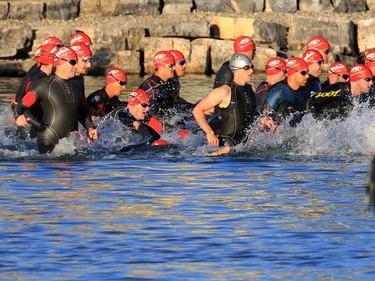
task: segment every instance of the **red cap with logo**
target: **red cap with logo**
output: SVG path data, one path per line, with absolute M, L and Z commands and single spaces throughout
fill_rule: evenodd
M 76 53 L 78 58 L 82 60 L 87 60 L 91 59 L 92 55 L 92 53 L 89 47 L 86 45 L 82 43 L 77 43 L 71 46 L 71 47 Z
M 314 63 L 319 61 L 323 61 L 323 57 L 322 56 L 319 52 L 319 51 L 313 49 L 309 49 L 311 50 L 307 50 L 303 55 L 302 58 L 307 64 L 309 66 Z
M 58 47 L 54 44 L 46 44 L 38 47 L 35 52 L 34 55 L 35 60 L 38 65 L 41 64 L 52 64 L 55 62 L 55 58 L 54 53 L 57 51 Z
M 286 63 L 282 58 L 276 57 L 271 57 L 271 58 L 267 60 L 265 68 L 267 74 L 270 75 L 274 75 L 280 72 L 280 71 L 284 71 L 286 67 Z
M 184 56 L 180 51 L 176 50 L 170 50 L 169 52 L 173 55 L 175 62 L 179 62 L 186 59 L 185 58 Z
M 349 75 L 349 69 L 347 65 L 341 62 L 336 62 L 331 64 L 328 70 L 328 74 L 344 74 Z
M 149 98 L 147 94 L 144 90 L 138 88 L 132 92 L 130 94 L 128 98 L 128 105 L 130 106 L 134 106 L 139 104 L 142 103 L 149 105 L 150 103 Z
M 374 49 L 367 51 L 365 54 L 364 60 L 364 64 L 369 67 L 371 67 L 375 66 L 375 49 Z
M 77 59 L 77 55 L 74 50 L 68 47 L 63 46 L 58 48 L 55 54 L 55 65 L 60 65 L 64 63 L 66 61 L 72 60 L 76 60 Z
M 236 38 L 234 42 L 233 48 L 235 53 L 238 53 L 251 51 L 255 49 L 256 47 L 254 42 L 250 37 L 246 36 L 241 36 L 237 38 Z
M 127 77 L 125 73 L 121 68 L 115 67 L 109 70 L 106 76 L 106 83 L 108 84 L 118 82 L 127 82 Z
M 302 59 L 297 57 L 290 58 L 286 65 L 287 75 L 290 76 L 296 73 L 297 72 L 308 69 L 308 66 L 306 62 Z
M 50 44 L 54 44 L 54 45 L 59 47 L 63 46 L 63 45 L 62 41 L 57 37 L 55 36 L 47 36 L 49 37 L 45 38 L 42 44 L 43 45 Z
M 324 50 L 330 49 L 330 45 L 328 41 L 324 38 L 319 36 L 312 36 L 307 43 L 306 49 L 309 50 L 311 49 L 319 51 L 326 51 Z
M 366 78 L 372 78 L 372 73 L 370 69 L 366 66 L 362 64 L 356 64 L 351 68 L 350 73 L 350 81 L 354 82 L 355 81 Z
M 162 66 L 170 64 L 175 64 L 175 60 L 173 55 L 170 52 L 166 51 L 159 51 L 155 53 L 154 58 L 154 64 L 155 68 L 160 68 L 158 67 Z
M 75 45 L 77 43 L 82 43 L 86 45 L 92 44 L 91 38 L 86 34 L 83 32 L 78 32 L 74 34 L 73 34 L 70 41 L 70 45 Z

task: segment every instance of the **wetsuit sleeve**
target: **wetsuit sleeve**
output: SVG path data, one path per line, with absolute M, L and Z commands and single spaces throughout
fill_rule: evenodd
M 143 123 L 143 124 L 148 130 L 150 134 L 150 136 L 148 140 L 149 145 L 150 144 L 159 139 L 160 139 L 160 135 L 151 127 Z
M 80 103 L 80 107 L 79 122 L 87 129 L 92 128 L 96 128 L 96 127 L 91 119 L 87 106 L 87 103 L 85 95 L 82 95 Z
M 133 124 L 136 120 L 132 115 L 125 111 L 123 110 L 125 109 L 120 109 L 115 111 L 113 117 L 115 118 L 117 117 L 125 126 L 129 127 L 133 127 Z
M 230 69 L 229 65 L 229 61 L 223 64 L 217 73 L 215 79 L 213 87 L 213 89 L 217 88 L 225 84 L 227 84 L 233 81 L 234 76 L 232 71 Z
M 15 119 L 16 119 L 21 115 L 23 114 L 26 109 L 30 107 L 36 102 L 37 98 L 34 92 L 30 91 L 28 92 L 27 92 L 23 99 L 17 103 L 13 103 L 12 108 L 13 114 Z

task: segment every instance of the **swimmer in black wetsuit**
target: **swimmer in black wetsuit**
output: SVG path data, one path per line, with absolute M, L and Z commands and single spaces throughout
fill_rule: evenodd
M 365 53 L 364 62 L 365 65 L 371 70 L 372 74 L 373 85 L 371 87 L 366 100 L 365 99 L 366 103 L 368 101 L 369 106 L 374 107 L 375 105 L 375 49 L 371 49 Z
M 124 71 L 119 68 L 115 67 L 108 70 L 106 77 L 106 85 L 101 89 L 94 92 L 87 97 L 87 103 L 88 109 L 93 120 L 96 118 L 99 119 L 111 113 L 114 109 L 122 107 L 126 107 L 126 103 L 120 100 L 119 97 L 123 92 L 126 89 L 127 77 Z
M 341 62 L 335 62 L 330 65 L 330 66 L 327 73 L 327 80 L 323 83 L 321 85 L 321 90 L 324 90 L 325 88 L 338 82 L 343 83 L 349 82 L 349 67 L 345 64 Z
M 174 100 L 173 105 L 173 109 L 176 109 L 178 112 L 183 111 L 189 111 L 193 109 L 194 105 L 191 103 L 187 101 L 180 96 L 180 85 L 179 78 L 184 77 L 187 65 L 186 60 L 184 56 L 180 51 L 176 50 L 170 50 L 169 52 L 172 54 L 175 60 L 175 66 L 174 77 L 167 80 L 167 83 L 173 85 L 169 88 L 175 90 L 175 91 L 172 95 Z
M 234 53 L 242 54 L 246 55 L 252 62 L 254 60 L 256 52 L 256 47 L 255 43 L 250 37 L 246 36 L 240 36 L 235 39 L 233 46 Z M 214 83 L 213 88 L 214 89 L 223 85 L 229 83 L 233 81 L 234 75 L 230 68 L 229 61 L 225 61 L 217 73 L 215 79 Z
M 319 78 L 322 74 L 324 63 L 323 57 L 318 51 L 314 50 L 308 50 L 302 55 L 302 59 L 306 62 L 309 69 L 309 77 L 305 86 L 302 88 L 305 92 L 302 104 L 304 108 L 306 107 L 306 103 L 307 101 L 310 97 L 312 93 L 316 93 L 320 91 L 321 89 L 320 80 Z
M 286 66 L 287 76 L 286 80 L 279 83 L 269 91 L 269 93 L 263 108 L 261 125 L 273 130 L 277 129 L 277 125 L 280 125 L 289 115 L 293 114 L 294 117 L 289 124 L 294 125 L 300 121 L 304 110 L 303 106 L 304 90 L 301 94 L 301 87 L 307 84 L 308 74 L 308 67 L 306 62 L 300 58 L 294 57 L 288 61 Z
M 73 79 L 77 80 L 77 82 L 82 84 L 82 88 L 85 88 L 84 81 L 84 75 L 86 75 L 91 68 L 92 64 L 92 53 L 89 47 L 82 43 L 75 43 L 77 44 L 71 46 L 71 50 L 72 49 L 76 52 L 78 60 L 77 63 L 77 68 L 76 75 Z
M 51 74 L 53 70 L 54 64 L 54 54 L 58 47 L 54 44 L 45 44 L 38 47 L 34 55 L 36 67 L 32 67 L 26 74 L 21 83 L 20 87 L 19 87 L 15 96 L 12 100 L 12 109 L 16 103 L 22 99 L 32 86 L 36 85 L 41 79 Z M 17 127 L 17 134 L 22 140 L 28 136 L 31 138 L 35 138 L 37 134 L 43 114 L 42 108 L 40 104 L 36 103 L 31 107 L 24 113 L 30 120 L 29 122 L 31 126 L 28 134 L 25 127 Z
M 350 82 L 348 83 L 337 82 L 327 87 L 310 98 L 308 102 L 308 111 L 312 113 L 315 118 L 319 119 L 328 118 L 326 119 L 342 118 L 346 117 L 355 105 L 354 101 L 356 98 L 358 102 L 364 102 L 363 96 L 367 96 L 373 83 L 371 70 L 363 64 L 355 64 L 350 71 Z
M 281 81 L 285 80 L 286 76 L 286 62 L 282 58 L 276 57 L 272 57 L 267 60 L 265 67 L 267 77 L 265 81 L 261 82 L 256 89 L 256 102 L 257 106 L 256 108 L 257 112 L 261 112 L 266 99 L 271 88 L 272 87 Z
M 177 86 L 171 83 L 167 83 L 168 79 L 174 78 L 175 65 L 175 61 L 173 56 L 170 52 L 166 51 L 159 51 L 155 53 L 154 58 L 155 73 L 146 79 L 139 87 L 141 89 L 145 91 L 148 95 L 150 100 L 151 106 L 150 110 L 153 115 L 163 122 L 169 120 L 168 110 L 173 108 L 175 99 L 174 95 L 178 89 L 176 88 Z
M 198 124 L 206 134 L 209 146 L 224 146 L 219 150 L 210 154 L 214 156 L 230 153 L 233 146 L 237 145 L 247 139 L 247 131 L 253 122 L 256 115 L 256 105 L 255 94 L 251 86 L 246 82 L 250 82 L 254 67 L 251 61 L 246 55 L 240 54 L 233 54 L 230 60 L 230 66 L 234 76 L 233 81 L 215 89 L 198 103 L 194 109 L 193 114 Z M 206 121 L 205 111 L 215 106 L 219 106 L 222 116 L 222 127 L 218 137 Z
M 128 100 L 127 107 L 120 107 L 114 110 L 111 114 L 111 116 L 120 120 L 124 124 L 128 127 L 133 129 L 144 137 L 144 144 L 150 144 L 156 140 L 160 139 L 160 135 L 151 127 L 141 121 L 144 121 L 149 110 L 150 102 L 147 93 L 141 89 L 137 89 L 129 94 Z
M 98 133 L 88 114 L 86 106 L 86 99 L 83 92 L 82 85 L 73 79 L 76 73 L 77 55 L 73 50 L 67 47 L 60 47 L 55 54 L 57 59 L 55 63 L 56 67 L 55 73 L 42 79 L 39 83 L 30 89 L 30 90 L 20 102 L 15 105 L 13 112 L 18 126 L 25 126 L 27 123 L 27 118 L 23 115 L 24 111 L 36 102 L 40 102 L 43 109 L 43 116 L 40 128 L 37 137 L 37 145 L 39 153 L 44 153 L 51 152 L 61 139 L 68 136 L 72 132 L 78 130 L 78 121 L 87 129 L 88 144 L 99 137 Z

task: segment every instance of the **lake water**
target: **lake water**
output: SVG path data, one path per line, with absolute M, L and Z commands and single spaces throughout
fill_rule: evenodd
M 182 140 L 172 134 L 163 136 L 174 147 L 118 152 L 118 148 L 127 144 L 127 138 L 121 131 L 103 127 L 101 140 L 88 147 L 73 136 L 62 141 L 51 155 L 38 155 L 33 140 L 17 140 L 13 137 L 14 125 L 9 107 L 9 102 L 21 79 L 2 77 L 0 81 L 0 175 L 1 179 L 0 196 L 0 280 L 273 280 L 375 280 L 374 211 L 369 205 L 365 193 L 368 177 L 369 165 L 375 150 L 375 112 L 367 107 L 356 111 L 344 122 L 316 122 L 307 115 L 297 128 L 287 128 L 281 133 L 262 133 L 254 129 L 247 144 L 235 148 L 234 154 L 215 158 L 206 156 L 212 149 L 207 147 L 205 137 L 197 132 Z M 193 103 L 211 91 L 212 77 L 188 76 L 181 80 L 182 96 Z M 86 77 L 87 94 L 104 85 L 104 77 Z M 137 87 L 143 79 L 130 76 L 127 92 Z M 257 76 L 254 85 L 263 77 Z

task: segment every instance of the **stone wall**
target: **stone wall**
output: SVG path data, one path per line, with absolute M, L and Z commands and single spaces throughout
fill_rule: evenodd
M 70 36 L 78 30 L 86 32 L 94 42 L 94 67 L 91 74 L 103 74 L 108 67 L 115 66 L 121 67 L 128 73 L 147 74 L 153 72 L 152 58 L 154 53 L 159 50 L 177 49 L 184 53 L 189 62 L 187 72 L 200 74 L 216 72 L 224 61 L 229 59 L 233 51 L 233 40 L 240 35 L 252 36 L 257 45 L 257 56 L 254 62 L 256 69 L 263 70 L 265 62 L 269 57 L 278 55 L 287 58 L 293 55 L 300 56 L 308 39 L 315 35 L 323 36 L 329 40 L 335 55 L 331 60 L 340 60 L 350 65 L 358 61 L 365 51 L 375 47 L 375 0 L 342 0 L 338 1 L 322 0 L 211 0 L 70 0 L 20 1 L 0 1 L 0 76 L 23 75 L 33 63 L 32 56 L 37 46 L 49 35 L 59 36 L 65 44 L 69 44 Z

